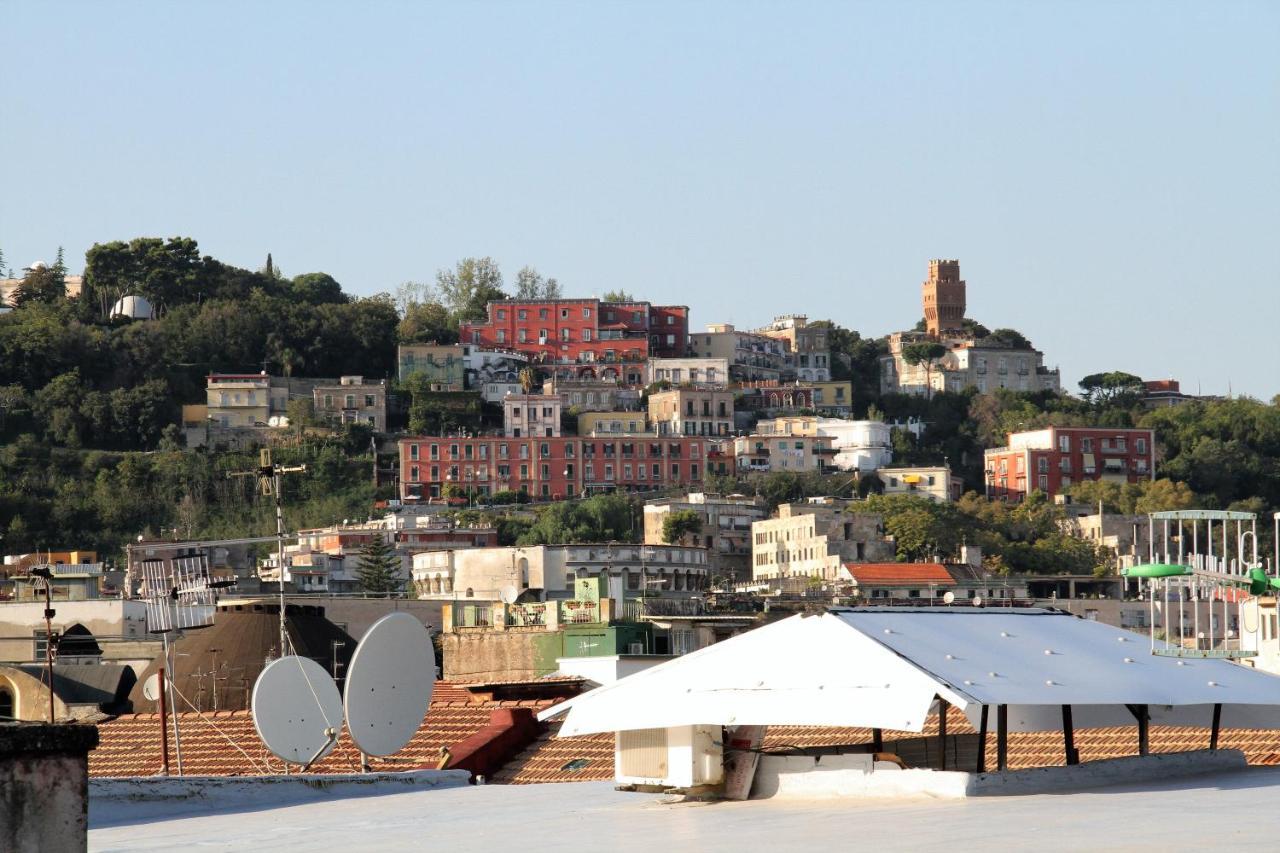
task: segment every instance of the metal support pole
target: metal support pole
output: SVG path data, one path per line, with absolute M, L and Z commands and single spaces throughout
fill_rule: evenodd
M 1222 703 L 1215 703 L 1213 710 L 1210 745 L 1210 750 L 1217 750 L 1219 741 L 1220 728 L 1222 707 Z
M 1125 705 L 1137 721 L 1138 731 L 1138 737 L 1139 755 L 1144 756 L 1149 754 L 1149 710 L 1146 704 L 1140 705 Z
M 286 612 L 284 568 L 285 554 L 284 526 L 280 491 L 281 481 L 280 473 L 276 471 L 273 476 L 276 523 L 279 597 L 279 652 L 278 657 L 283 657 L 288 654 L 286 626 Z
M 949 703 L 939 697 L 939 731 L 940 753 L 940 761 L 939 770 L 947 770 L 947 759 L 946 754 L 947 744 L 946 740 L 947 736 L 947 711 L 949 707 Z
M 1061 706 L 1064 742 L 1064 751 L 1067 766 L 1079 764 L 1078 754 L 1074 746 L 1074 736 L 1072 710 L 1071 704 L 1065 704 Z
M 44 615 L 46 626 L 45 645 L 46 670 L 48 681 L 49 700 L 48 705 L 48 722 L 51 726 L 55 721 L 54 659 L 54 649 L 55 643 L 52 627 L 52 619 L 56 612 L 52 609 L 51 586 L 51 577 L 45 577 L 44 581 L 46 604 Z
M 1002 772 L 1008 769 L 1007 755 L 1008 747 L 1008 706 L 1000 703 L 997 707 L 997 769 Z
M 183 766 L 181 750 L 180 731 L 178 719 L 180 709 L 175 699 L 170 704 L 172 711 L 171 718 L 178 772 L 179 777 L 183 775 Z M 163 651 L 168 677 L 162 680 L 161 689 L 171 691 L 170 699 L 176 691 L 172 676 L 173 669 L 171 657 L 171 650 L 167 632 L 162 634 L 164 645 Z
M 168 720 L 165 683 L 166 673 L 166 668 L 162 666 L 158 671 L 158 678 L 160 689 L 158 698 L 159 706 L 162 753 L 162 763 L 164 776 L 170 776 L 168 732 L 167 730 Z
M 980 723 L 978 735 L 978 743 L 976 772 L 981 773 L 985 772 L 986 766 L 986 757 L 985 753 L 987 737 L 989 706 L 984 704 L 981 708 L 980 717 Z
M 875 752 L 879 752 L 883 751 L 883 733 L 881 728 L 872 728 L 872 739 L 873 749 Z

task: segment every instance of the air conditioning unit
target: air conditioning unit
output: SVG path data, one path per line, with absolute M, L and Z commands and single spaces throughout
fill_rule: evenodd
M 659 786 L 681 788 L 717 784 L 723 781 L 722 727 L 701 725 L 617 732 L 615 758 L 615 779 L 619 784 Z
M 634 642 L 629 644 L 628 649 L 628 654 L 633 655 L 645 655 L 645 647 L 643 642 Z

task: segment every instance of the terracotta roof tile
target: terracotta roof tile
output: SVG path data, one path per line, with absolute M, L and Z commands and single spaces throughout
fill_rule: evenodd
M 955 585 L 955 580 L 941 563 L 846 563 L 845 566 L 859 585 L 891 585 L 914 584 Z

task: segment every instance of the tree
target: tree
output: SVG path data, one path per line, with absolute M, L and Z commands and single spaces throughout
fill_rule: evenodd
M 524 394 L 532 394 L 537 384 L 537 372 L 531 367 L 524 367 L 518 372 L 519 381 Z
M 12 294 L 11 301 L 14 307 L 20 307 L 35 303 L 53 304 L 64 299 L 66 294 L 65 279 L 65 267 L 60 260 L 51 267 L 40 266 L 30 269 Z M 61 248 L 58 255 L 61 259 Z
M 318 272 L 298 275 L 292 279 L 289 288 L 290 295 L 297 300 L 312 305 L 327 304 L 345 304 L 350 300 L 343 292 L 340 284 L 327 273 Z
M 908 344 L 902 347 L 902 356 L 905 362 L 914 366 L 922 365 L 925 367 L 927 388 L 926 398 L 932 398 L 932 387 L 931 376 L 933 366 L 937 360 L 946 354 L 947 349 L 943 344 L 932 341 L 921 341 Z
M 503 280 L 499 267 L 491 257 L 479 258 L 466 258 L 458 262 L 453 270 L 438 270 L 436 277 L 436 285 L 444 305 L 448 308 L 455 323 L 479 322 L 487 319 L 487 303 L 507 299 L 507 294 L 502 290 Z
M 998 328 L 985 337 L 984 343 L 1001 345 L 1013 349 L 1032 349 L 1031 343 L 1026 337 L 1016 330 L 1007 328 Z
M 525 266 L 517 273 L 516 282 L 515 298 L 521 300 L 551 300 L 561 298 L 561 289 L 556 279 L 552 278 L 546 279 L 532 266 Z
M 1100 407 L 1131 405 L 1139 401 L 1145 390 L 1143 380 L 1138 376 L 1120 371 L 1086 375 L 1079 383 L 1086 401 Z
M 635 301 L 632 294 L 623 289 L 617 289 L 606 292 L 602 298 L 603 302 L 631 302 Z
M 362 548 L 357 566 L 357 577 L 362 592 L 377 595 L 387 595 L 401 590 L 402 583 L 399 577 L 400 561 L 383 537 L 375 534 L 369 543 Z
M 669 513 L 663 518 L 662 529 L 663 541 L 668 544 L 674 544 L 679 542 L 687 535 L 691 534 L 695 536 L 701 532 L 703 526 L 700 514 L 693 510 L 676 510 Z

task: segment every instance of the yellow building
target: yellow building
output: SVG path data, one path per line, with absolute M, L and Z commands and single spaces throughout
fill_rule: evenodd
M 609 412 L 583 412 L 578 415 L 578 434 L 582 436 L 616 434 L 646 434 L 650 433 L 645 413 L 637 411 L 613 411 Z

